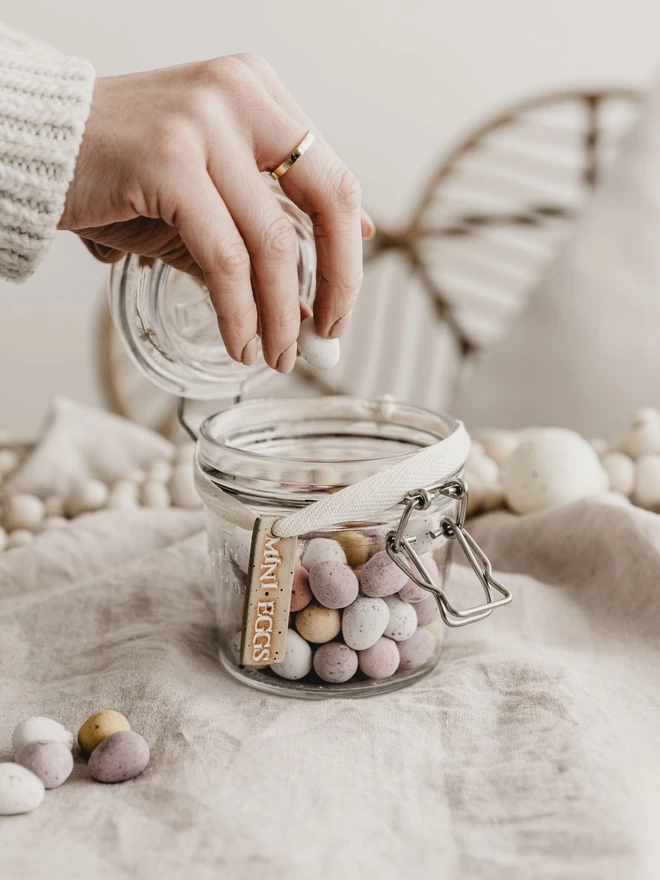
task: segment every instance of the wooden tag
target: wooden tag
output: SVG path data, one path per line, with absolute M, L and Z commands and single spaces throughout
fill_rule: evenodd
M 256 520 L 253 530 L 248 577 L 248 584 L 241 645 L 241 663 L 247 666 L 264 666 L 284 661 L 286 641 L 296 555 L 297 538 L 281 538 L 273 535 L 271 530 L 278 517 L 263 517 Z

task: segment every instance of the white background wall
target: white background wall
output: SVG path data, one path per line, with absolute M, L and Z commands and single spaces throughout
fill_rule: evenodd
M 12 26 L 31 32 L 68 53 L 88 57 L 102 76 L 241 51 L 259 52 L 278 70 L 283 81 L 361 180 L 367 204 L 376 218 L 391 223 L 404 218 L 439 154 L 468 127 L 514 98 L 564 85 L 644 84 L 660 60 L 660 4 L 655 0 L 376 0 L 233 0 L 2 0 L 0 16 Z M 99 401 L 94 370 L 94 325 L 99 309 L 99 286 L 104 273 L 73 235 L 61 234 L 36 275 L 21 287 L 0 282 L 0 427 L 28 435 L 35 431 L 50 398 L 60 392 L 86 402 Z

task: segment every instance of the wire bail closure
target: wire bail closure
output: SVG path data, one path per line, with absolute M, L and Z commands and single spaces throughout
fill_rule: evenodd
M 472 536 L 463 528 L 467 512 L 468 488 L 464 480 L 456 478 L 434 489 L 417 489 L 406 496 L 406 505 L 396 530 L 387 533 L 386 550 L 390 558 L 418 586 L 434 595 L 442 618 L 445 624 L 451 627 L 460 627 L 483 619 L 491 614 L 494 609 L 510 603 L 512 599 L 511 593 L 493 577 L 491 563 Z M 443 535 L 448 539 L 455 539 L 458 543 L 481 584 L 487 601 L 483 604 L 464 609 L 458 609 L 452 604 L 447 595 L 431 578 L 414 546 L 415 538 L 405 534 L 412 513 L 416 510 L 428 510 L 437 494 L 455 498 L 459 503 L 458 514 L 454 520 L 449 515 L 442 518 L 440 531 L 428 533 L 435 539 Z M 492 590 L 500 594 L 501 598 L 494 598 Z M 408 557 L 409 563 L 403 558 L 403 554 Z

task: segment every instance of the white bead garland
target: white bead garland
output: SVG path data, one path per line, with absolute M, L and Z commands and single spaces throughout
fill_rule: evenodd
M 27 545 L 38 534 L 64 528 L 71 518 L 101 509 L 130 512 L 140 508 L 163 509 L 171 506 L 192 509 L 202 507 L 194 482 L 194 464 L 195 444 L 185 440 L 175 450 L 172 459 L 157 459 L 144 469 L 133 469 L 110 486 L 93 479 L 81 481 L 64 500 L 55 494 L 42 499 L 27 492 L 4 496 L 0 508 L 0 552 Z M 636 413 L 627 432 L 611 447 L 602 438 L 591 438 L 588 442 L 599 458 L 611 490 L 623 503 L 629 500 L 641 507 L 660 512 L 660 411 L 645 407 Z M 465 478 L 469 488 L 468 512 L 470 516 L 504 507 L 505 503 L 502 481 L 502 469 L 523 440 L 530 440 L 538 429 L 515 430 L 488 429 L 477 432 L 465 469 Z M 0 483 L 19 466 L 21 456 L 12 448 L 0 449 Z

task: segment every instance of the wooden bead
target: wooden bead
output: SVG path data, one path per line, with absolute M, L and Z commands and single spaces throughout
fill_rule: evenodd
M 4 507 L 3 525 L 7 531 L 25 530 L 34 531 L 39 525 L 44 516 L 44 503 L 34 495 L 23 493 L 18 493 L 7 497 Z
M 634 492 L 636 474 L 635 467 L 635 463 L 627 456 L 619 452 L 614 451 L 606 452 L 601 458 L 601 462 L 608 475 L 611 492 L 618 492 L 627 497 L 629 497 Z
M 99 480 L 91 479 L 82 482 L 71 491 L 65 502 L 65 508 L 66 512 L 69 517 L 75 517 L 87 513 L 93 512 L 103 508 L 107 501 L 109 492 L 108 487 Z
M 148 480 L 142 485 L 140 495 L 140 501 L 143 507 L 154 509 L 164 509 L 170 507 L 171 500 L 169 491 L 165 485 L 161 482 L 152 480 Z

